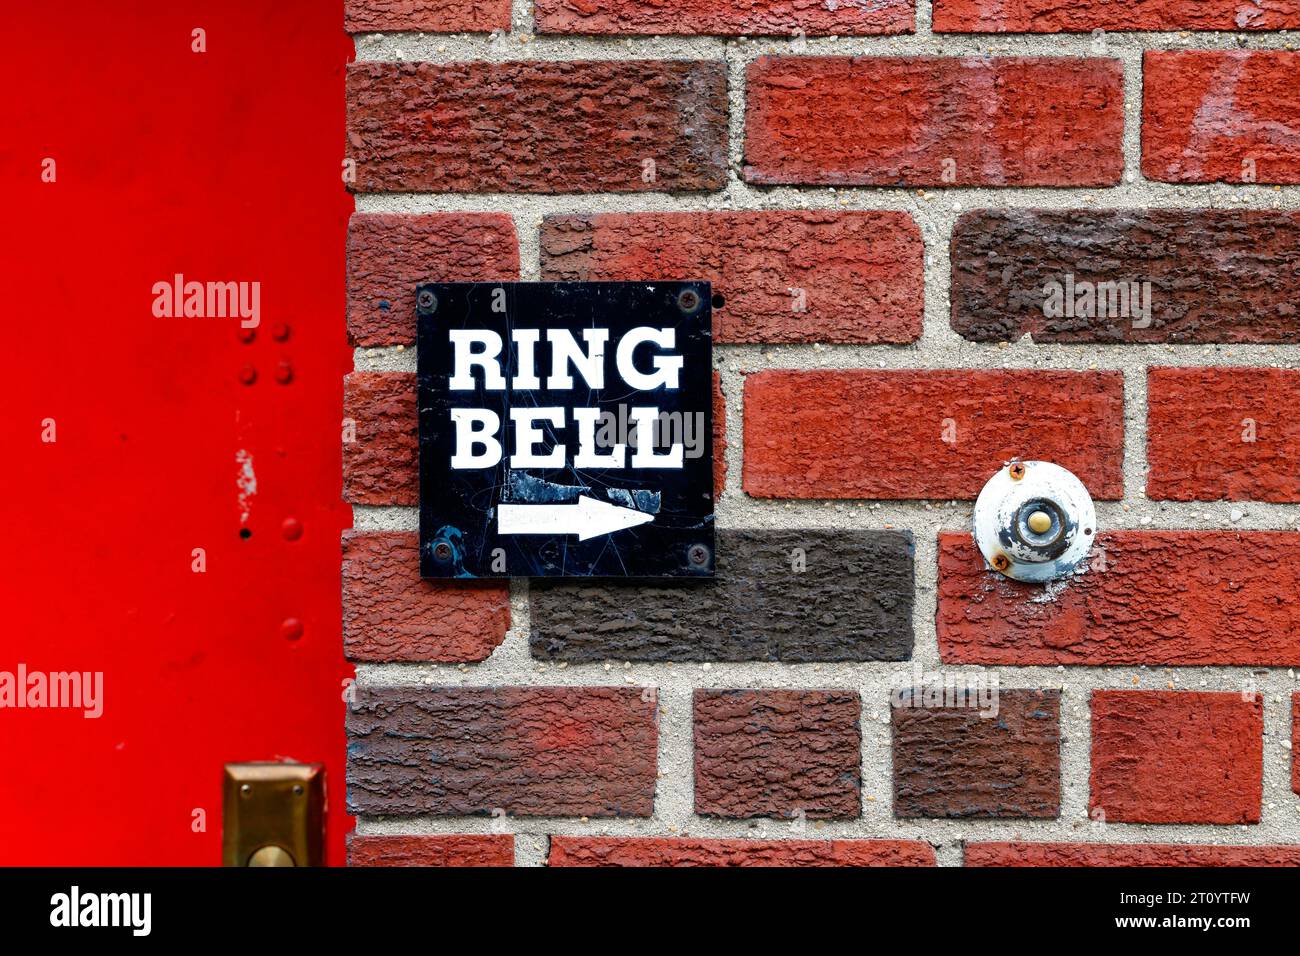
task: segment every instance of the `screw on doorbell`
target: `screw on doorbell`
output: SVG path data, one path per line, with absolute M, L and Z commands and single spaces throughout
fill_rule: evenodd
M 1071 574 L 1088 554 L 1096 534 L 1095 510 L 1091 497 L 1079 479 L 1069 471 L 1051 462 L 1016 460 L 997 472 L 983 487 L 975 503 L 973 529 L 974 541 L 991 568 L 1012 579 L 1030 582 L 1045 582 Z

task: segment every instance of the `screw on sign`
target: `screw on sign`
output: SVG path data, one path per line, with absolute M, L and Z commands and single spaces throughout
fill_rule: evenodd
M 422 285 L 416 291 L 420 449 L 421 570 L 425 577 L 599 576 L 604 577 L 709 577 L 713 570 L 711 289 L 705 282 L 613 282 L 609 283 L 445 283 Z

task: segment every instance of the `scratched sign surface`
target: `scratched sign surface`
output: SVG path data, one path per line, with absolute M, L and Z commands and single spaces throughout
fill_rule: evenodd
M 710 577 L 714 566 L 711 315 L 711 289 L 707 282 L 619 282 L 615 283 L 433 283 L 417 287 L 421 573 L 428 578 L 564 577 Z

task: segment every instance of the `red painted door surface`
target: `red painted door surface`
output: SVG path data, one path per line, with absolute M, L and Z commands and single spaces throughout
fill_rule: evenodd
M 180 0 L 6 2 L 0 165 L 8 206 L 3 232 L 5 361 L 4 446 L 9 456 L 0 575 L 6 594 L 0 672 L 103 671 L 103 713 L 96 720 L 75 709 L 0 708 L 0 864 L 219 864 L 223 762 L 289 758 L 328 766 L 330 863 L 341 863 L 345 829 L 342 683 L 351 672 L 340 655 L 339 536 L 351 516 L 340 500 L 341 379 L 352 363 L 344 332 L 344 229 L 352 206 L 341 181 L 344 65 L 351 53 L 338 0 Z M 190 281 L 244 282 L 260 284 L 260 324 L 244 342 L 239 317 L 156 317 L 154 285 L 180 274 Z M 203 549 L 207 570 L 195 572 L 195 549 Z M 194 52 L 196 29 L 203 30 L 206 52 Z

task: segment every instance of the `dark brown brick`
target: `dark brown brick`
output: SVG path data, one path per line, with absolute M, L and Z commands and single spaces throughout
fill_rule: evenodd
M 851 818 L 860 814 L 860 698 L 850 691 L 741 690 L 695 690 L 694 697 L 695 808 L 696 814 L 732 818 L 768 817 Z
M 548 580 L 533 581 L 530 593 L 532 616 L 531 646 L 534 657 L 583 663 L 608 659 L 658 661 L 798 661 L 909 660 L 912 651 L 913 543 L 908 531 L 768 531 L 727 529 L 718 531 L 716 572 L 714 580 L 665 585 Z M 807 570 L 793 571 L 798 559 Z
M 498 687 L 466 688 L 396 687 L 356 687 L 348 716 L 348 810 L 354 814 L 489 814 L 496 810 L 518 816 L 649 816 L 653 811 L 657 758 L 657 706 L 654 691 L 636 687 Z
M 1027 333 L 1039 342 L 1300 342 L 1300 213 L 1261 210 L 1157 209 L 985 210 L 963 214 L 956 223 L 951 243 L 952 281 L 951 326 L 967 339 L 978 341 L 1014 340 Z M 1067 273 L 1077 282 L 1151 282 L 1151 326 L 1137 329 L 1130 318 L 1046 318 L 1043 309 L 1047 282 L 1064 283 Z
M 345 655 L 349 660 L 375 662 L 395 661 L 474 662 L 486 659 L 504 638 L 510 623 L 509 587 L 505 582 L 453 581 L 424 580 L 420 578 L 417 535 L 413 532 L 347 532 L 343 535 L 343 630 Z
M 1001 690 L 997 699 L 997 714 L 983 717 L 978 707 L 908 707 L 915 699 L 925 701 L 911 691 L 903 691 L 892 707 L 894 811 L 896 817 L 989 818 L 1055 818 L 1059 815 L 1060 788 L 1059 690 Z
M 725 63 L 684 60 L 642 61 L 605 60 L 576 62 L 542 61 L 454 64 L 355 62 L 347 67 L 348 155 L 356 161 L 356 191 L 513 192 L 539 193 L 716 190 L 725 186 L 728 112 Z M 654 176 L 646 178 L 646 161 L 652 161 Z

